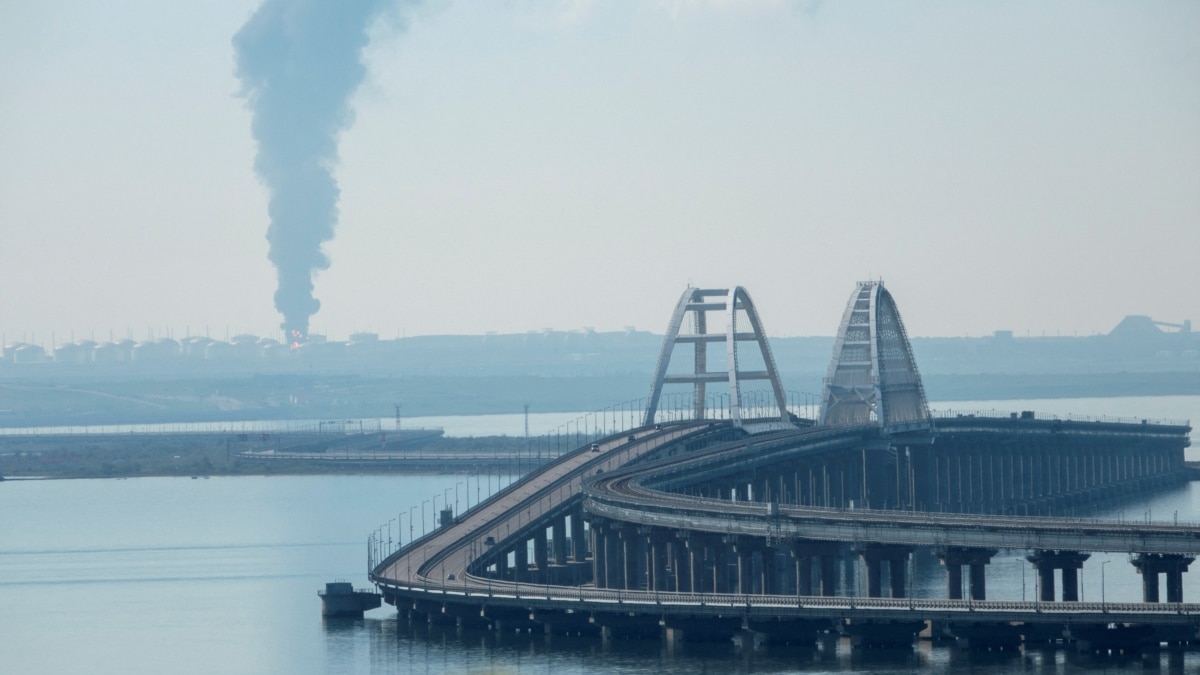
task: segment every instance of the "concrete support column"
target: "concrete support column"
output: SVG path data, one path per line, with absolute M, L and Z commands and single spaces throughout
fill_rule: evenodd
M 737 574 L 737 587 L 736 592 L 739 594 L 749 594 L 752 590 L 752 554 L 748 547 L 741 545 L 736 548 Z
M 725 574 L 724 563 L 721 548 L 713 545 L 706 545 L 704 549 L 706 564 L 711 572 L 711 588 L 713 593 L 725 593 L 729 592 L 727 580 L 727 574 Z
M 907 597 L 907 579 L 909 560 L 908 555 L 901 557 L 894 557 L 889 560 L 891 591 L 891 598 L 903 598 Z
M 905 578 L 907 561 L 912 549 L 908 547 L 889 545 L 876 545 L 863 548 L 859 552 L 866 566 L 867 578 L 867 591 L 868 597 L 883 597 L 882 580 L 882 563 L 888 563 L 890 581 L 889 592 L 890 597 L 896 598 L 905 597 L 906 589 Z
M 812 557 L 807 555 L 796 555 L 795 560 L 797 581 L 796 586 L 798 595 L 805 596 L 812 596 Z
M 591 548 L 594 552 L 593 557 L 593 582 L 599 588 L 608 588 L 608 581 L 606 548 L 603 530 L 593 525 L 591 530 L 592 543 Z M 576 554 L 576 562 L 580 561 L 578 554 L 581 547 L 578 541 L 573 539 L 573 548 Z M 571 531 L 575 532 L 574 525 Z
M 1054 567 L 1047 564 L 1035 564 L 1037 572 L 1039 587 L 1039 600 L 1049 602 L 1053 602 L 1056 596 L 1055 589 L 1055 584 Z
M 553 563 L 556 565 L 567 565 L 566 528 L 566 521 L 565 517 L 561 517 L 554 520 L 552 526 L 552 535 Z
M 605 587 L 612 589 L 621 589 L 625 587 L 624 574 L 623 542 L 618 532 L 606 527 L 604 531 L 603 542 L 603 554 L 605 559 L 606 579 Z
M 949 599 L 963 599 L 962 584 L 962 566 L 967 565 L 969 572 L 969 597 L 974 600 L 986 600 L 986 577 L 985 570 L 991 559 L 998 552 L 994 549 L 981 549 L 952 547 L 938 552 L 937 555 L 947 570 L 947 589 Z
M 882 597 L 882 576 L 881 572 L 882 560 L 877 557 L 870 557 L 864 556 L 864 562 L 866 566 L 867 586 L 867 597 Z
M 1037 570 L 1039 585 L 1039 600 L 1050 602 L 1055 601 L 1054 576 L 1054 569 L 1063 569 L 1063 582 L 1062 601 L 1078 601 L 1078 570 L 1082 568 L 1084 562 L 1091 555 L 1074 551 L 1061 551 L 1039 550 L 1026 557 Z
M 584 561 L 589 548 L 585 536 L 584 524 L 581 510 L 577 510 L 571 514 L 570 518 L 571 522 L 571 554 L 574 561 L 578 563 Z
M 777 576 L 777 551 L 773 548 L 768 547 L 761 550 L 761 570 L 760 593 L 765 594 L 776 594 L 776 589 L 780 586 Z
M 548 563 L 549 545 L 547 531 L 545 527 L 540 527 L 535 531 L 534 540 L 534 561 L 540 581 L 545 582 L 547 578 L 549 564 Z
M 1143 602 L 1150 603 L 1156 603 L 1160 601 L 1159 588 L 1159 575 L 1157 571 L 1152 571 L 1147 569 L 1140 570 L 1142 576 L 1143 588 Z
M 1068 566 L 1062 568 L 1062 600 L 1069 602 L 1077 602 L 1079 598 L 1078 568 Z
M 672 566 L 675 576 L 675 586 L 674 590 L 677 592 L 692 592 L 691 587 L 691 574 L 690 551 L 683 540 L 677 539 L 671 543 L 672 561 Z
M 819 572 L 820 595 L 825 596 L 832 596 L 836 595 L 837 576 L 837 558 L 835 554 L 831 553 L 824 553 L 819 556 L 820 563 Z
M 521 539 L 517 542 L 514 551 L 514 580 L 521 582 L 528 580 L 528 540 Z
M 688 591 L 692 593 L 699 593 L 704 591 L 703 585 L 704 579 L 702 572 L 703 568 L 703 547 L 697 545 L 696 539 L 688 539 L 686 548 L 688 569 L 689 585 Z
M 948 598 L 954 600 L 962 600 L 962 566 L 959 564 L 948 565 L 946 565 L 947 573 L 947 590 Z
M 1183 590 L 1182 575 L 1196 558 L 1178 554 L 1141 554 L 1134 555 L 1132 562 L 1142 578 L 1143 586 L 1143 601 L 1151 603 L 1160 601 L 1159 582 L 1159 574 L 1166 574 L 1167 602 L 1176 603 L 1183 602 Z
M 971 600 L 986 600 L 986 586 L 985 563 L 977 562 L 973 562 L 969 564 L 969 589 Z
M 1183 593 L 1182 570 L 1178 569 L 1173 569 L 1166 572 L 1167 592 L 1167 602 L 1172 603 L 1183 603 Z
M 496 566 L 496 578 L 501 579 L 505 579 L 508 571 L 508 559 L 507 552 L 498 556 L 497 557 L 495 562 Z
M 632 532 L 627 533 L 623 531 L 620 541 L 621 542 L 622 574 L 623 581 L 622 588 L 629 590 L 637 589 L 638 583 L 638 569 L 637 542 Z

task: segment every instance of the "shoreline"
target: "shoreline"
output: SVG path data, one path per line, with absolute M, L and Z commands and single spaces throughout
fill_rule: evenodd
M 313 450 L 311 456 L 271 458 L 248 456 L 249 443 L 237 441 L 238 435 L 199 434 L 192 436 L 178 434 L 166 437 L 136 435 L 80 438 L 56 436 L 0 438 L 0 481 L 100 478 L 250 476 L 296 475 L 409 475 L 511 473 L 540 462 L 526 450 L 525 439 L 500 436 L 465 438 L 441 438 L 413 447 L 382 449 L 371 455 L 337 455 L 337 451 Z

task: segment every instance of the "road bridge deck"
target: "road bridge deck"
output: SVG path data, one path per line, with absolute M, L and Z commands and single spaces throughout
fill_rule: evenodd
M 1200 554 L 1200 526 L 1193 524 L 1165 524 L 1142 522 L 1117 522 L 1070 518 L 995 516 L 914 511 L 827 508 L 698 497 L 655 488 L 657 482 L 677 482 L 679 476 L 702 475 L 745 462 L 755 443 L 748 440 L 745 445 L 732 444 L 717 452 L 613 472 L 585 480 L 586 508 L 591 513 L 630 523 L 760 537 L 923 546 L 1042 549 L 1140 553 Z M 768 451 L 794 446 L 792 451 L 803 450 L 806 444 L 822 449 L 860 436 L 860 429 L 837 431 L 815 428 L 774 437 L 762 447 Z

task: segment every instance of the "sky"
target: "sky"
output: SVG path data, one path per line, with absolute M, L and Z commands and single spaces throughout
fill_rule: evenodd
M 340 193 L 335 237 L 322 245 L 331 265 L 315 275 L 312 330 L 340 340 L 359 330 L 394 336 L 582 329 L 663 331 L 685 287 L 747 287 L 771 336 L 833 335 L 857 280 L 881 278 L 896 299 L 910 336 L 1104 334 L 1129 313 L 1172 323 L 1200 315 L 1200 2 L 1057 2 L 509 1 L 484 3 L 444 0 L 398 3 L 372 25 L 333 171 Z M 63 0 L 0 4 L 0 328 L 4 338 L 45 344 L 83 338 L 253 334 L 281 337 L 274 268 L 268 257 L 268 190 L 256 173 L 251 113 L 235 70 L 234 38 L 260 1 Z

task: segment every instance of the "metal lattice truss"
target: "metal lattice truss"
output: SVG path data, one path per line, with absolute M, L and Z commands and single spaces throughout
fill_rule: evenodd
M 646 410 L 645 425 L 653 425 L 665 384 L 691 384 L 693 388 L 692 402 L 694 419 L 705 418 L 706 386 L 710 383 L 727 382 L 729 391 L 729 417 L 735 426 L 742 427 L 743 411 L 742 381 L 769 380 L 774 396 L 780 422 L 788 422 L 785 394 L 759 316 L 747 291 L 742 286 L 729 289 L 702 289 L 689 287 L 683 294 L 673 313 L 663 344 Z M 764 371 L 743 371 L 738 368 L 738 344 L 755 341 L 761 354 Z M 691 344 L 694 349 L 692 373 L 667 374 L 677 344 Z M 708 371 L 708 344 L 725 342 L 728 371 Z M 723 333 L 708 333 L 709 312 L 719 312 L 725 317 Z M 682 334 L 681 330 L 689 313 L 693 318 L 694 333 Z M 749 327 L 739 324 L 739 312 L 744 315 Z
M 904 431 L 930 427 L 930 417 L 921 379 L 895 302 L 881 281 L 859 282 L 847 306 L 839 329 L 823 391 L 820 425 L 847 426 L 876 423 L 889 431 Z

